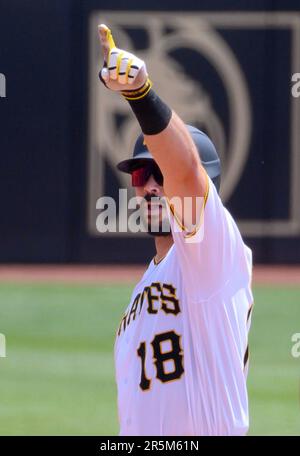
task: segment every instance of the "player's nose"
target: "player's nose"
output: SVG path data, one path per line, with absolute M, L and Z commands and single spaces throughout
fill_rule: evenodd
M 144 191 L 147 193 L 151 194 L 160 195 L 161 191 L 160 192 L 160 187 L 159 185 L 154 178 L 152 174 L 144 186 Z

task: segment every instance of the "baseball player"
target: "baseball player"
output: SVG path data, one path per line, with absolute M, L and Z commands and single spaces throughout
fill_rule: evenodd
M 253 298 L 251 290 L 252 251 L 245 245 L 235 222 L 223 205 L 218 194 L 220 179 L 220 163 L 214 145 L 204 133 L 184 123 L 157 95 L 148 76 L 145 63 L 133 54 L 116 47 L 110 30 L 103 23 L 98 29 L 104 56 L 104 64 L 99 77 L 106 87 L 124 97 L 134 113 L 142 131 L 136 143 L 133 158 L 120 162 L 117 168 L 130 174 L 137 196 L 145 198 L 144 212 L 150 235 L 154 235 L 156 254 L 141 280 L 136 286 L 117 332 L 115 344 L 115 361 L 120 429 L 120 435 L 192 436 L 213 435 L 245 435 L 249 425 L 246 381 L 248 364 L 248 336 Z M 193 202 L 189 211 L 181 211 L 187 198 Z M 170 230 L 161 229 L 166 216 L 169 221 Z M 167 208 L 156 203 L 163 200 L 167 201 Z M 156 220 L 156 228 L 152 229 L 151 219 Z

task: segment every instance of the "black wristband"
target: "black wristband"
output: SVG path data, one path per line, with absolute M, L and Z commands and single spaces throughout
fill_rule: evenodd
M 132 110 L 136 117 L 141 127 L 143 133 L 149 135 L 154 135 L 159 133 L 165 129 L 169 123 L 172 115 L 172 111 L 160 98 L 153 89 L 150 89 L 147 94 L 143 97 L 138 99 L 131 99 L 126 96 L 126 98 L 130 105 Z

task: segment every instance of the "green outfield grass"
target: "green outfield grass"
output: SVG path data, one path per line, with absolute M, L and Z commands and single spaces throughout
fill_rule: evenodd
M 7 358 L 0 358 L 0 435 L 115 435 L 118 431 L 116 397 L 113 362 L 113 347 L 115 331 L 131 293 L 131 286 L 54 285 L 50 284 L 0 284 L 0 333 L 6 334 Z M 248 383 L 249 388 L 251 419 L 250 434 L 300 434 L 300 409 L 299 398 L 300 376 L 300 358 L 294 359 L 291 355 L 291 335 L 300 331 L 300 288 L 255 287 L 255 304 L 250 339 L 250 367 Z

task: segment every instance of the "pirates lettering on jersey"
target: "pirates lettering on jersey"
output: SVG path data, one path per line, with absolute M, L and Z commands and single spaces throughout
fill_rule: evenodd
M 157 282 L 152 282 L 150 286 L 145 286 L 142 292 L 137 294 L 134 299 L 130 309 L 123 316 L 118 329 L 117 334 L 119 337 L 123 328 L 123 333 L 131 322 L 135 321 L 136 317 L 140 315 L 145 302 L 147 312 L 151 315 L 157 314 L 160 310 L 167 314 L 172 314 L 176 316 L 181 312 L 179 301 L 176 295 L 176 289 L 172 284 L 168 284 Z

